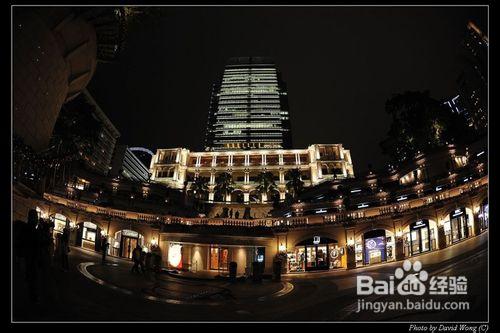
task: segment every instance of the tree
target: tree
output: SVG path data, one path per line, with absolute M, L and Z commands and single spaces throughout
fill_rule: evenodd
M 206 177 L 202 177 L 198 176 L 191 185 L 191 189 L 194 195 L 195 199 L 199 200 L 204 198 L 206 194 L 208 191 L 208 180 Z
M 259 184 L 256 189 L 262 196 L 262 197 L 266 199 L 265 202 L 267 199 L 267 195 L 277 189 L 277 187 L 275 183 L 273 174 L 270 172 L 261 172 L 257 177 L 257 183 Z
M 299 169 L 291 169 L 286 172 L 285 177 L 289 181 L 286 183 L 286 187 L 293 199 L 296 199 L 303 189 L 304 183 L 301 178 L 301 173 Z
M 402 94 L 397 94 L 386 102 L 386 112 L 393 117 L 386 139 L 380 143 L 383 152 L 391 157 L 396 162 L 403 162 L 412 158 L 419 152 L 424 152 L 437 147 L 450 143 L 456 142 L 458 143 L 468 139 L 470 135 L 470 131 L 467 127 L 466 122 L 464 117 L 454 113 L 440 102 L 430 97 L 428 91 L 422 92 L 406 92 Z
M 232 177 L 232 175 L 226 172 L 222 173 L 216 177 L 216 179 L 215 192 L 223 196 L 223 198 L 224 198 L 231 194 L 234 189 L 234 183 Z

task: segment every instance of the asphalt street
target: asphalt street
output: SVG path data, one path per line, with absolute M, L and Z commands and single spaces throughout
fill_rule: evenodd
M 70 254 L 70 270 L 66 273 L 54 266 L 43 276 L 40 303 L 33 303 L 28 300 L 22 265 L 13 265 L 13 321 L 379 321 L 484 321 L 488 320 L 488 254 L 487 250 L 488 232 L 478 236 L 461 242 L 445 249 L 410 258 L 412 262 L 419 260 L 428 275 L 465 276 L 467 280 L 467 295 L 434 296 L 434 300 L 468 302 L 469 309 L 460 311 L 446 310 L 394 310 L 377 313 L 371 310 L 357 311 L 360 300 L 375 302 L 407 301 L 407 296 L 394 295 L 378 296 L 358 296 L 356 292 L 356 276 L 363 274 L 379 280 L 388 280 L 403 263 L 402 261 L 386 263 L 357 269 L 284 275 L 281 282 L 264 281 L 260 286 L 248 281 L 234 284 L 223 281 L 189 281 L 166 275 L 134 275 L 129 272 L 132 263 L 121 259 L 109 258 L 109 265 L 103 266 L 99 264 L 100 256 L 90 251 L 73 248 Z

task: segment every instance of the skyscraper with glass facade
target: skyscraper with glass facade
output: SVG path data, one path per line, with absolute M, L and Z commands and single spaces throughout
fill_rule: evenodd
M 241 149 L 291 149 L 291 133 L 286 86 L 282 80 L 272 59 L 265 57 L 239 57 L 230 59 L 227 63 L 221 80 L 213 86 L 210 103 L 206 134 L 205 151 L 213 151 Z

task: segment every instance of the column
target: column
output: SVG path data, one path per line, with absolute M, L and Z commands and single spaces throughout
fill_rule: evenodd
M 285 183 L 285 179 L 284 174 L 285 174 L 283 170 L 279 170 L 279 182 L 281 183 Z
M 346 239 L 345 238 L 346 249 L 345 253 L 346 259 L 346 268 L 348 269 L 352 269 L 356 267 L 355 248 L 355 236 L 354 229 L 347 229 L 346 227 L 345 231 L 345 235 Z

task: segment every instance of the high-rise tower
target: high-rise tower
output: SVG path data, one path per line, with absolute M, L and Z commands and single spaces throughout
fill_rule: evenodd
M 291 133 L 286 86 L 282 80 L 273 61 L 266 57 L 240 57 L 228 59 L 222 79 L 213 86 L 210 103 L 205 142 L 205 150 L 212 151 L 242 149 L 264 149 L 291 148 Z

